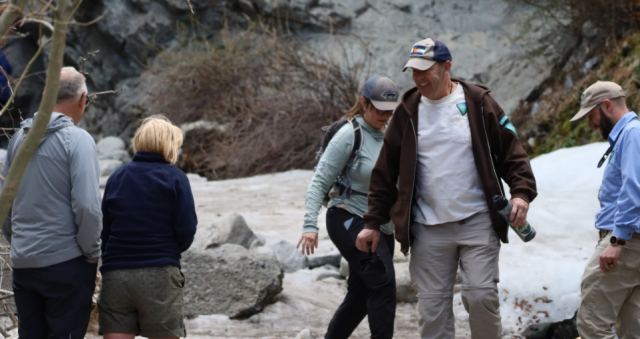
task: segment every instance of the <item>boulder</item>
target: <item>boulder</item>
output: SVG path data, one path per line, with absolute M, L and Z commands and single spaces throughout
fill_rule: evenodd
M 101 176 L 99 179 L 99 186 L 102 190 L 103 189 L 106 187 L 106 183 L 107 183 L 109 177 L 105 176 Z
M 341 254 L 338 252 L 334 253 L 313 255 L 309 256 L 308 261 L 308 268 L 314 268 L 324 266 L 326 265 L 339 266 L 342 258 Z
M 308 259 L 306 255 L 302 254 L 300 250 L 297 249 L 295 245 L 292 244 L 285 241 L 281 241 L 271 246 L 271 252 L 282 266 L 285 272 L 290 273 L 298 270 L 303 269 L 308 267 Z
M 99 154 L 98 157 L 99 160 L 116 160 L 120 161 L 124 163 L 129 162 L 131 161 L 131 157 L 127 151 L 123 150 L 118 150 L 116 151 L 112 151 L 108 153 L 103 154 Z
M 297 339 L 314 339 L 310 330 L 308 329 L 304 329 L 294 338 Z
M 266 305 L 275 302 L 276 297 L 282 290 L 283 272 L 278 262 L 271 255 L 252 253 L 238 245 L 226 244 L 217 249 L 201 252 L 187 251 L 183 256 L 181 262 L 186 279 L 184 291 L 184 314 L 188 317 L 194 317 L 200 315 L 222 314 L 234 318 L 247 318 L 263 310 Z
M 202 226 L 198 228 L 196 238 L 192 247 L 196 251 L 202 251 L 218 247 L 227 244 L 232 244 L 239 245 L 245 248 L 250 248 L 252 244 L 255 246 L 258 239 L 251 229 L 248 226 L 242 216 L 236 213 L 232 213 L 221 217 L 216 220 L 209 226 Z
M 318 276 L 316 278 L 317 281 L 321 281 L 327 279 L 332 278 L 340 280 L 344 280 L 345 278 L 340 275 L 339 272 L 333 271 L 327 271 L 329 272 L 325 272 L 318 274 Z
M 119 151 L 125 151 L 126 147 L 125 142 L 121 138 L 113 136 L 109 136 L 102 139 L 97 143 L 97 147 L 98 155 L 100 156 L 108 154 Z
M 99 160 L 100 174 L 100 176 L 109 176 L 114 173 L 116 169 L 120 167 L 123 163 L 122 161 L 114 160 Z
M 250 245 L 250 249 L 254 249 L 255 248 L 264 246 L 266 244 L 266 240 L 265 237 L 259 234 L 255 234 L 256 238 L 252 241 Z
M 396 298 L 398 302 L 408 302 L 410 303 L 417 302 L 417 288 L 416 284 L 412 281 L 411 276 L 409 270 L 409 262 L 400 262 L 398 263 L 394 263 L 394 265 L 396 276 L 396 288 L 397 294 Z
M 343 258 L 341 258 L 339 267 L 339 271 L 340 275 L 346 279 L 349 275 L 349 263 Z

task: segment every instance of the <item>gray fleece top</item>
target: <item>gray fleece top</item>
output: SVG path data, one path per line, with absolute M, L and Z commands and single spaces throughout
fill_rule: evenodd
M 51 266 L 83 255 L 91 259 L 98 259 L 101 255 L 101 233 L 102 227 L 101 196 L 99 188 L 99 169 L 96 146 L 92 137 L 85 131 L 75 126 L 72 119 L 60 113 L 54 112 L 38 149 L 28 165 L 12 208 L 3 225 L 2 232 L 12 245 L 10 254 L 14 268 L 31 268 Z M 15 156 L 27 133 L 33 125 L 35 116 L 22 122 L 20 130 L 14 135 L 9 144 L 0 182 L 0 186 L 4 186 L 4 180 Z
M 304 221 L 303 232 L 318 232 L 317 220 L 325 194 L 331 187 L 346 165 L 353 146 L 353 126 L 348 122 L 338 130 L 329 143 L 316 168 L 312 179 L 308 188 Z M 371 174 L 379 155 L 383 144 L 384 132 L 376 130 L 368 125 L 363 118 L 358 116 L 356 119 L 363 129 L 363 144 L 358 158 L 348 171 L 352 181 L 351 189 L 368 194 Z M 367 196 L 352 195 L 348 198 L 334 197 L 329 202 L 328 207 L 338 206 L 346 209 L 351 213 L 361 217 L 368 211 Z M 381 231 L 386 234 L 392 234 L 394 230 L 393 224 L 389 223 L 381 226 Z

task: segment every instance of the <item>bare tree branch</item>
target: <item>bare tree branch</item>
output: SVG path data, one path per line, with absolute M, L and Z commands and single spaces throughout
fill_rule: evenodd
M 5 105 L 0 112 L 1 117 L 8 109 L 15 98 L 17 92 L 21 85 L 23 80 L 27 77 L 28 72 L 35 61 L 39 56 L 45 47 L 51 40 L 49 39 L 44 43 L 40 45 L 40 46 L 32 58 L 26 66 L 17 84 L 13 89 L 12 94 L 8 101 L 7 101 Z
M 27 166 L 35 153 L 48 125 L 56 101 L 59 88 L 61 71 L 68 26 L 70 20 L 81 1 L 59 0 L 54 12 L 54 28 L 52 46 L 49 56 L 49 61 L 44 93 L 32 128 L 25 138 L 12 162 L 0 194 L 0 220 L 4 220 L 15 199 Z
M 11 0 L 11 3 L 9 3 L 0 17 L 0 36 L 4 37 L 7 33 L 10 28 L 14 25 L 15 21 L 22 12 L 24 8 L 30 0 Z
M 110 13 L 108 10 L 105 10 L 101 15 L 94 19 L 88 22 L 79 22 L 75 20 L 73 20 L 70 24 L 72 25 L 83 26 L 88 26 L 94 24 L 99 21 L 105 17 Z
M 101 51 L 97 50 L 93 52 L 89 52 L 88 51 L 86 59 L 85 57 L 80 58 L 82 59 L 82 66 L 80 72 L 82 74 L 85 76 L 89 74 L 85 72 L 85 62 L 92 58 L 92 57 L 97 56 L 95 55 Z
M 194 11 L 191 3 L 190 0 L 185 0 L 187 4 L 188 5 L 190 10 L 193 15 L 194 13 Z
M 86 107 L 88 107 L 96 100 L 98 96 L 108 94 L 115 94 L 123 90 L 120 88 L 116 90 L 111 90 L 107 91 L 99 92 L 88 95 L 89 101 L 86 105 Z
M 20 23 L 19 27 L 22 27 L 25 23 L 30 22 L 38 23 L 41 24 L 46 27 L 52 32 L 54 31 L 54 28 L 52 24 L 44 20 L 26 17 L 20 21 Z

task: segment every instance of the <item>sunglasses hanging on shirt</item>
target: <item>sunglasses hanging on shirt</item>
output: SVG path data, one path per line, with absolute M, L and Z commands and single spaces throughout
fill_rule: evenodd
M 597 168 L 601 168 L 604 163 L 609 156 L 613 149 L 613 145 L 609 147 L 600 160 L 597 166 Z

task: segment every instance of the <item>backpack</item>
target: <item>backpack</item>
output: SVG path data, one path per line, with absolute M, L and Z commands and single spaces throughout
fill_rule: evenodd
M 353 194 L 367 197 L 367 193 L 356 191 L 351 188 L 351 179 L 348 173 L 348 169 L 354 164 L 358 157 L 363 144 L 363 139 L 362 130 L 360 125 L 355 118 L 348 119 L 344 117 L 334 122 L 329 126 L 322 129 L 326 131 L 320 143 L 320 148 L 316 156 L 316 160 L 319 160 L 323 154 L 332 138 L 345 124 L 350 123 L 353 128 L 353 147 L 346 164 L 338 177 L 337 177 L 329 191 L 325 193 L 323 201 L 323 206 L 327 206 L 329 201 L 333 198 L 339 197 L 343 198 L 347 198 Z M 345 183 L 341 183 L 341 179 L 345 178 Z

